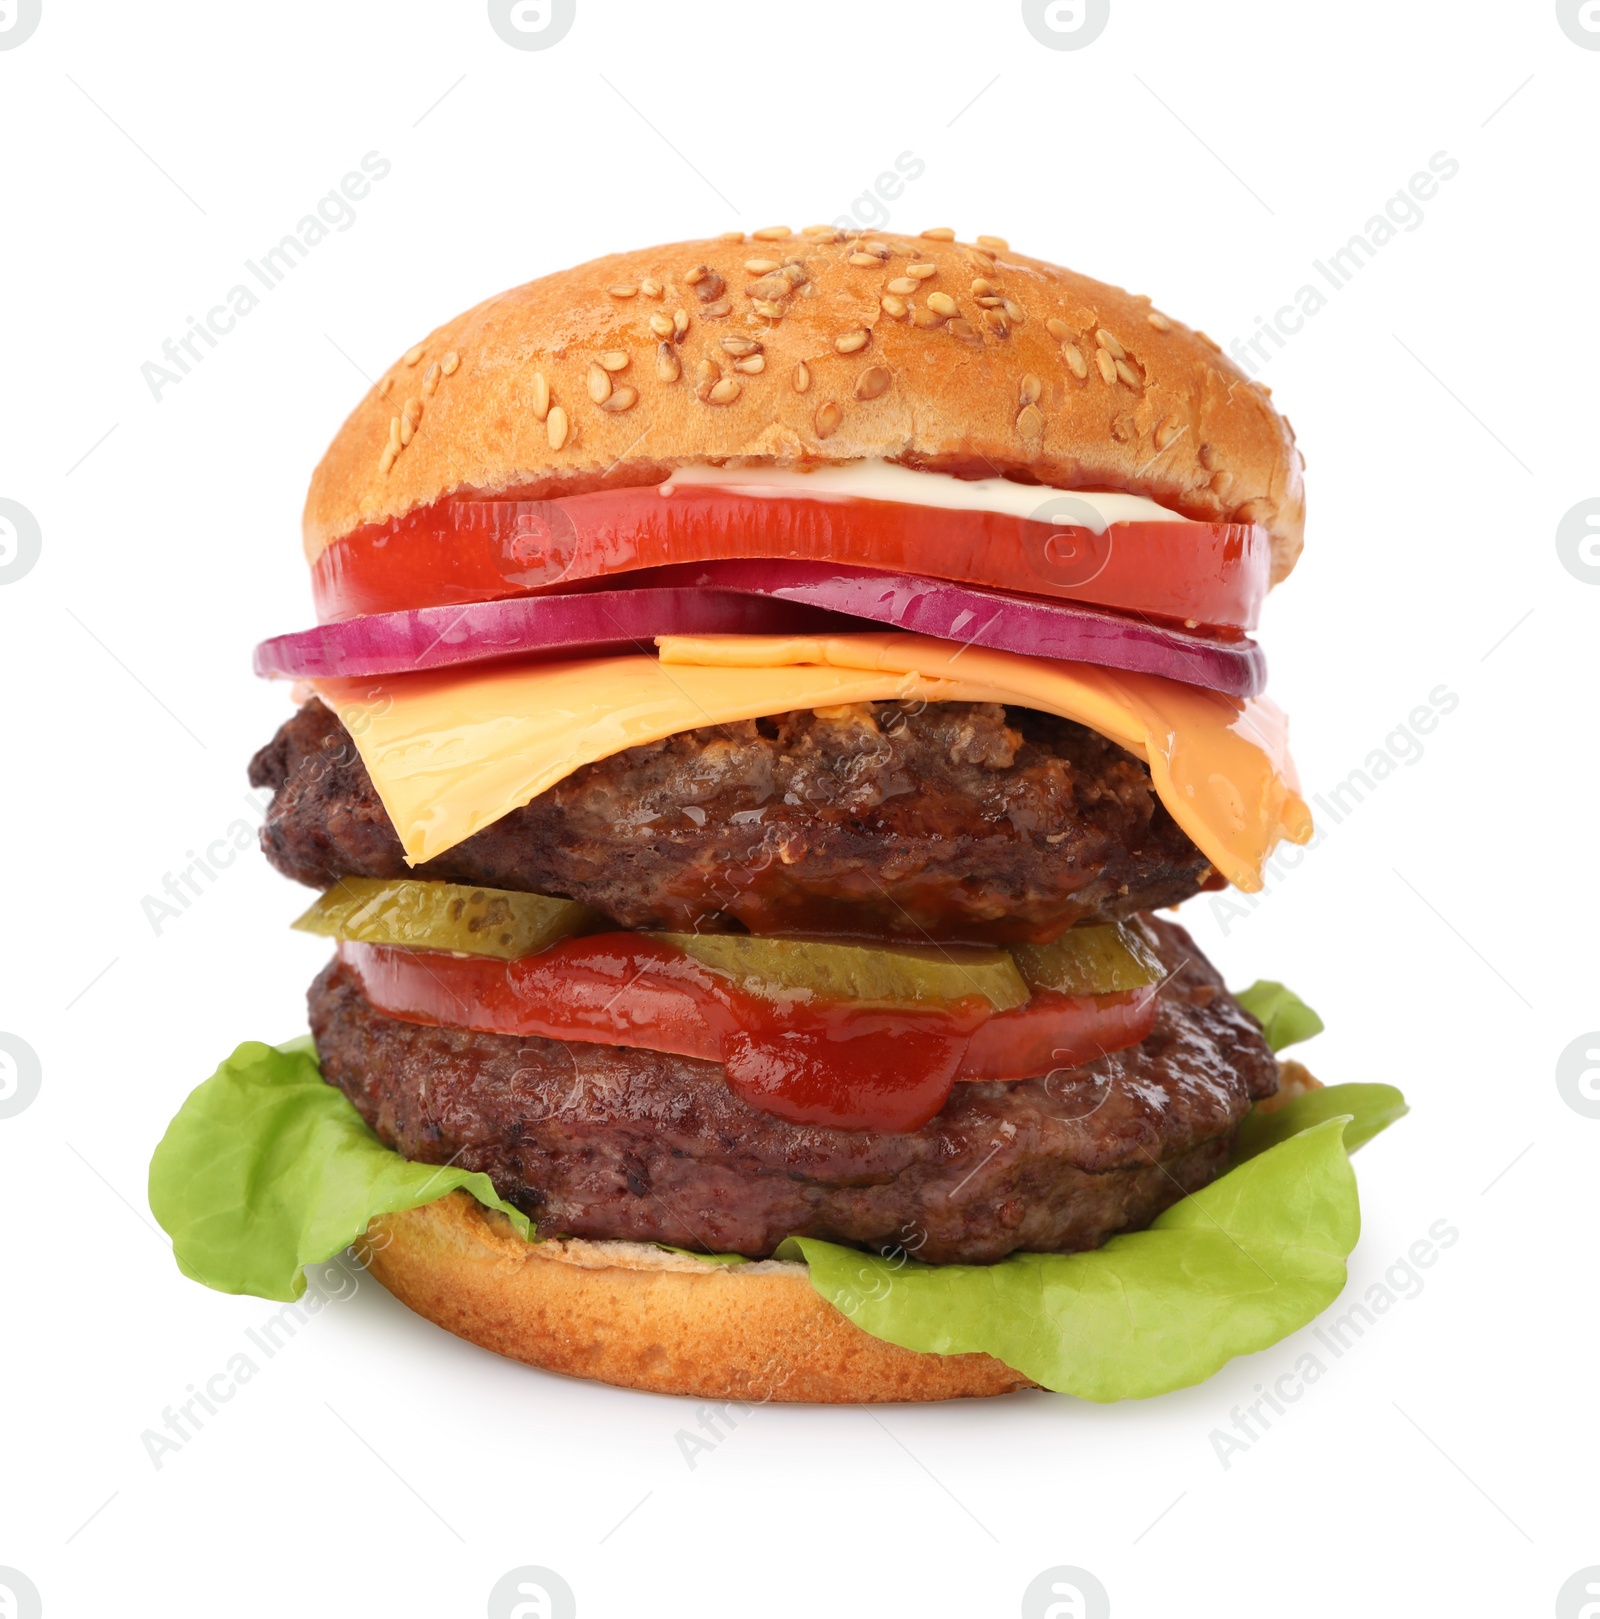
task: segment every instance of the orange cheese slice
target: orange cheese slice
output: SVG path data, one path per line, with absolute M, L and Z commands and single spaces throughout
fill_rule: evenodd
M 1160 678 L 995 651 L 913 635 L 868 633 L 828 637 L 661 637 L 659 658 L 641 655 L 361 680 L 321 680 L 311 683 L 350 733 L 412 865 L 440 855 L 592 761 L 681 732 L 795 710 L 883 700 L 995 702 L 1038 709 L 1085 724 L 1148 762 L 1156 792 L 1177 822 L 1223 876 L 1244 890 L 1260 889 L 1262 864 L 1280 838 L 1308 842 L 1313 828 L 1288 756 L 1283 716 L 1263 699 L 1240 700 Z

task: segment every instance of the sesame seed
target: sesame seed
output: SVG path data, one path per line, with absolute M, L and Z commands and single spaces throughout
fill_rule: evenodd
M 550 407 L 550 391 L 548 382 L 543 372 L 535 372 L 532 381 L 532 398 L 531 403 L 534 416 L 538 421 L 543 421 L 547 418 Z
M 1220 499 L 1226 500 L 1235 480 L 1230 472 L 1224 470 L 1216 473 L 1210 481 L 1210 487 L 1213 493 Z
M 1005 337 L 1010 334 L 1010 324 L 1002 309 L 987 309 L 984 313 L 984 321 L 998 336 Z
M 453 350 L 447 352 L 442 358 L 440 362 L 442 372 L 445 377 L 450 377 L 459 368 L 460 362 L 459 355 Z
M 1224 465 L 1224 459 L 1222 454 L 1214 445 L 1207 443 L 1200 446 L 1198 453 L 1198 458 L 1202 467 L 1209 472 L 1215 472 L 1221 470 Z
M 397 454 L 402 446 L 401 433 L 401 420 L 398 415 L 391 418 L 389 426 L 389 445 Z
M 921 231 L 920 236 L 924 239 L 942 241 L 953 241 L 955 237 L 954 229 L 947 227 L 938 227 Z
M 703 358 L 696 363 L 695 370 L 695 375 L 697 387 L 702 390 L 706 390 L 719 379 L 721 374 L 719 366 L 709 359 Z
M 1153 435 L 1153 441 L 1158 451 L 1164 451 L 1180 436 L 1184 429 L 1170 417 L 1165 417 L 1157 426 Z
M 803 227 L 801 234 L 807 237 L 837 239 L 840 234 L 836 227 L 829 225 L 815 224 Z
M 1137 392 L 1142 390 L 1143 384 L 1138 374 L 1126 360 L 1117 360 L 1115 364 L 1116 375 L 1127 386 Z
M 1001 296 L 993 294 L 979 296 L 976 300 L 980 307 L 989 308 L 1001 308 L 1006 304 L 1007 300 Z
M 834 349 L 841 354 L 855 353 L 866 347 L 870 340 L 870 331 L 859 328 L 841 334 L 834 339 Z
M 1097 366 L 1104 381 L 1109 384 L 1113 384 L 1117 381 L 1116 363 L 1109 353 L 1103 348 L 1096 351 L 1096 360 Z
M 764 345 L 753 339 L 731 335 L 723 337 L 720 341 L 720 345 L 723 350 L 737 356 L 745 356 L 760 352 Z
M 670 383 L 678 380 L 681 374 L 681 363 L 671 343 L 664 341 L 658 345 L 656 353 L 656 374 L 659 380 Z
M 1071 328 L 1063 321 L 1056 317 L 1052 317 L 1046 320 L 1046 328 L 1050 335 L 1059 342 L 1068 342 L 1073 335 Z
M 992 251 L 974 246 L 970 251 L 973 257 L 992 267 L 996 263 L 995 255 Z
M 927 306 L 932 310 L 947 317 L 956 315 L 959 311 L 959 307 L 954 299 L 944 292 L 936 291 L 927 296 Z
M 1038 375 L 1026 372 L 1020 380 L 1019 387 L 1019 404 L 1024 406 L 1037 403 L 1042 394 L 1042 381 Z
M 984 277 L 976 277 L 971 283 L 970 291 L 973 296 L 980 298 L 994 293 L 995 289 L 992 283 Z
M 589 396 L 596 403 L 602 403 L 609 397 L 612 387 L 609 374 L 604 367 L 596 363 L 591 363 L 587 370 L 586 383 Z
M 556 405 L 551 408 L 546 422 L 548 443 L 552 451 L 560 451 L 567 440 L 569 425 L 567 414 L 563 407 Z
M 650 315 L 648 323 L 651 330 L 657 337 L 663 339 L 670 338 L 674 330 L 673 321 L 663 313 L 657 312 Z
M 401 446 L 409 445 L 415 433 L 423 412 L 422 401 L 414 398 L 406 401 L 401 414 Z
M 1042 434 L 1045 423 L 1043 414 L 1036 404 L 1029 402 L 1018 414 L 1015 425 L 1022 436 L 1031 439 L 1038 439 Z
M 874 267 L 881 262 L 877 256 L 863 251 L 857 251 L 850 254 L 847 261 L 850 265 L 860 267 Z
M 809 280 L 808 272 L 803 261 L 791 258 L 783 263 L 779 268 L 782 275 L 792 286 L 800 286 Z
M 889 293 L 901 296 L 911 295 L 919 290 L 920 283 L 916 278 L 908 277 L 897 277 L 886 282 L 886 289 Z
M 1146 316 L 1146 321 L 1151 327 L 1159 332 L 1165 333 L 1172 331 L 1172 324 L 1170 320 L 1159 312 L 1151 310 Z
M 751 233 L 752 239 L 767 241 L 788 239 L 794 233 L 786 226 L 773 226 L 759 229 Z
M 709 318 L 717 318 L 724 317 L 731 312 L 731 302 L 725 298 L 721 298 L 705 305 L 702 313 Z
M 601 404 L 601 408 L 611 413 L 619 413 L 629 410 L 638 400 L 638 390 L 630 385 L 624 384 L 615 389 L 613 393 Z
M 615 284 L 606 289 L 611 297 L 619 299 L 629 299 L 637 295 L 638 289 L 637 284 Z
M 902 319 L 906 316 L 908 307 L 903 298 L 890 293 L 884 295 L 880 300 L 880 307 L 887 314 L 896 319 Z
M 1011 299 L 1003 299 L 1002 307 L 1010 320 L 1019 325 L 1023 324 L 1027 318 L 1025 310 Z
M 415 366 L 425 354 L 425 345 L 419 344 L 408 350 L 404 356 L 404 364 L 410 367 Z
M 736 360 L 733 364 L 733 370 L 746 374 L 758 374 L 764 371 L 766 362 L 764 354 L 757 354 Z
M 1087 364 L 1081 350 L 1075 343 L 1065 343 L 1062 350 L 1063 357 L 1072 373 L 1080 380 L 1084 380 L 1087 376 Z
M 831 436 L 842 420 L 842 412 L 837 404 L 832 401 L 827 401 L 818 407 L 814 415 L 814 427 L 819 438 L 825 439 Z
M 947 328 L 949 333 L 970 346 L 982 348 L 982 336 L 965 319 L 957 318 L 950 321 Z
M 719 234 L 715 239 L 721 242 L 734 242 L 741 243 L 746 239 L 743 231 L 731 230 Z
M 386 476 L 392 468 L 398 452 L 392 445 L 386 445 L 380 457 L 379 466 L 380 475 Z
M 431 397 L 438 385 L 441 375 L 441 370 L 438 362 L 431 362 L 424 376 L 422 384 L 422 393 L 424 398 Z
M 908 276 L 921 280 L 929 279 L 937 275 L 937 265 L 925 262 L 908 264 L 906 272 Z
M 766 258 L 752 258 L 744 261 L 744 268 L 747 273 L 755 275 L 763 275 L 779 270 L 781 266 L 779 261 Z
M 1100 328 L 1095 333 L 1096 343 L 1103 350 L 1109 353 L 1113 360 L 1126 358 L 1125 350 L 1115 336 L 1106 329 Z
M 796 363 L 791 374 L 791 383 L 795 392 L 802 393 L 808 391 L 811 381 L 811 374 L 809 368 L 803 360 Z
M 689 326 L 689 318 L 686 311 L 680 308 L 675 311 L 673 317 L 673 328 L 676 339 L 681 339 L 687 331 Z
M 774 273 L 746 285 L 744 289 L 745 296 L 754 299 L 776 300 L 784 298 L 791 294 L 794 285 L 785 275 Z
M 664 293 L 664 288 L 661 282 L 653 278 L 645 278 L 639 284 L 640 290 L 644 295 L 653 299 L 660 299 Z
M 680 278 L 686 285 L 694 286 L 711 273 L 708 266 L 704 264 L 699 264 L 682 273 Z
M 781 303 L 770 300 L 756 300 L 753 305 L 754 312 L 765 318 L 776 321 L 782 319 L 786 312 L 784 307 Z
M 731 403 L 738 398 L 741 391 L 741 384 L 734 378 L 726 378 L 717 382 L 709 391 L 706 397 L 709 403 L 720 405 Z
M 721 275 L 713 271 L 708 271 L 695 285 L 696 296 L 703 303 L 721 298 L 726 289 L 726 282 Z
M 625 369 L 629 363 L 629 356 L 624 350 L 603 351 L 598 357 L 598 363 L 608 372 L 615 372 Z
M 979 246 L 999 251 L 1005 251 L 1009 249 L 1009 242 L 1005 238 L 997 236 L 980 234 L 974 239 Z
M 892 373 L 884 366 L 872 366 L 862 372 L 857 379 L 854 392 L 859 400 L 870 400 L 878 397 L 886 391 L 892 382 Z
M 942 326 L 948 317 L 939 314 L 931 309 L 923 308 L 917 308 L 912 311 L 911 319 L 914 326 L 924 329 L 928 329 Z

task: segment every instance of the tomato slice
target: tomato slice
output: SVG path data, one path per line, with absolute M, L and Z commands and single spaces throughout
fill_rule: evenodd
M 1016 1080 L 1082 1064 L 1143 1039 L 1155 1020 L 1157 986 L 1100 998 L 1036 992 L 1029 1004 L 998 1015 L 977 996 L 936 1013 L 841 1002 L 781 1005 L 746 994 L 729 980 L 664 943 L 635 933 L 612 933 L 565 940 L 547 950 L 509 962 L 345 941 L 337 949 L 377 1009 L 406 1021 L 601 1044 L 634 1046 L 723 1063 L 730 1086 L 753 1106 L 797 1123 L 894 1132 L 916 1130 L 942 1109 L 956 1080 Z
M 1101 533 L 999 514 L 857 499 L 767 498 L 714 487 L 687 485 L 664 497 L 655 486 L 598 492 L 555 500 L 452 498 L 382 524 L 364 526 L 328 546 L 313 566 L 313 588 L 320 621 L 572 589 L 641 569 L 714 560 L 779 558 L 887 569 L 1100 606 L 1235 634 L 1254 627 L 1270 578 L 1270 538 L 1259 525 L 1185 522 L 1117 522 Z

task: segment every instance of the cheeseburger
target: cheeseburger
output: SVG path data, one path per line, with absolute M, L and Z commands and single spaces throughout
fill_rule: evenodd
M 186 1274 L 220 1289 L 294 1300 L 311 1265 L 350 1249 L 399 1300 L 454 1333 L 538 1367 L 644 1389 L 732 1400 L 907 1401 L 1043 1387 L 1105 1400 L 1181 1387 L 1301 1326 L 1338 1295 L 1359 1219 L 1347 1152 L 1404 1109 L 1384 1085 L 1322 1086 L 1275 1050 L 1322 1025 L 1280 984 L 1233 994 L 1167 911 L 1205 889 L 1257 890 L 1274 845 L 1313 834 L 1252 630 L 1303 542 L 1303 464 L 1287 421 L 1210 339 L 1127 292 L 948 229 L 906 238 L 817 228 L 739 233 L 612 256 L 505 292 L 431 332 L 388 369 L 340 430 L 312 479 L 303 524 L 318 626 L 262 643 L 255 664 L 298 704 L 249 769 L 271 798 L 261 842 L 274 867 L 317 893 L 296 926 L 334 941 L 309 994 L 310 1039 L 242 1046 L 186 1101 L 154 1157 L 150 1197 Z

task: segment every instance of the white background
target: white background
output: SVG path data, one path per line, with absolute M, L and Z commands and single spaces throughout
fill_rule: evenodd
M 42 559 L 0 592 L 6 922 L 0 1024 L 40 1054 L 42 1093 L 0 1128 L 0 1558 L 33 1579 L 48 1615 L 482 1614 L 493 1582 L 520 1563 L 560 1570 L 585 1614 L 1016 1613 L 1029 1580 L 1056 1563 L 1091 1569 L 1126 1615 L 1549 1614 L 1563 1581 L 1600 1558 L 1594 1204 L 1600 1125 L 1562 1102 L 1556 1058 L 1600 1019 L 1594 951 L 1597 589 L 1559 564 L 1557 521 L 1596 487 L 1595 138 L 1600 56 L 1568 40 L 1549 1 L 1340 6 L 1115 0 L 1103 36 L 1075 52 L 1037 44 L 1013 4 L 679 6 L 579 0 L 571 34 L 543 52 L 503 44 L 479 4 L 117 5 L 45 0 L 37 33 L 0 57 L 0 492 L 38 518 Z M 297 532 L 308 473 L 370 377 L 440 319 L 503 287 L 619 247 L 844 215 L 904 151 L 926 169 L 887 210 L 897 233 L 948 223 L 1133 288 L 1223 341 L 1248 335 L 1441 150 L 1461 171 L 1263 370 L 1309 456 L 1308 552 L 1262 627 L 1307 790 L 1327 792 L 1443 684 L 1460 702 L 1404 764 L 1242 917 L 1193 901 L 1187 919 L 1233 983 L 1281 977 L 1323 1012 L 1329 1031 L 1303 1053 L 1322 1078 L 1400 1083 L 1415 1111 L 1358 1158 L 1365 1216 L 1347 1303 L 1442 1219 L 1460 1239 L 1267 1434 L 1221 1463 L 1211 1434 L 1316 1344 L 1309 1330 L 1183 1394 L 1105 1409 L 1043 1394 L 925 1409 L 760 1409 L 690 1469 L 676 1439 L 694 1405 L 546 1377 L 471 1349 L 407 1313 L 371 1282 L 320 1315 L 159 1471 L 139 1436 L 240 1349 L 272 1307 L 211 1294 L 180 1278 L 143 1200 L 149 1151 L 184 1096 L 238 1040 L 295 1034 L 323 946 L 284 929 L 306 898 L 250 853 L 158 936 L 140 908 L 170 870 L 248 817 L 244 764 L 287 712 L 286 694 L 249 676 L 252 643 L 312 621 Z M 155 402 L 139 371 L 372 150 L 393 173 L 191 376 Z

